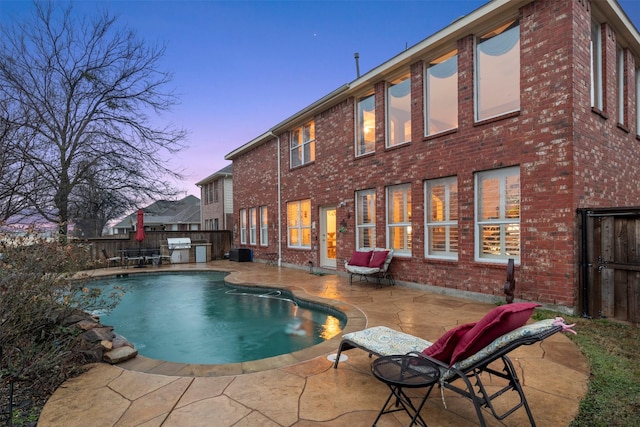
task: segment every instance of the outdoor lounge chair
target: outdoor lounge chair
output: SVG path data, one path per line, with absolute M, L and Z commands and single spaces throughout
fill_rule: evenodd
M 507 354 L 523 345 L 529 345 L 541 341 L 558 332 L 563 331 L 575 332 L 570 329 L 573 325 L 566 325 L 562 318 L 548 319 L 521 326 L 502 334 L 507 327 L 500 318 L 488 328 L 484 319 L 500 310 L 499 306 L 477 323 L 462 325 L 447 332 L 437 341 L 433 343 L 411 335 L 382 326 L 374 327 L 344 335 L 334 362 L 334 369 L 338 366 L 341 352 L 348 349 L 357 348 L 367 351 L 371 355 L 383 356 L 405 354 L 426 358 L 439 366 L 440 370 L 439 386 L 453 391 L 471 400 L 481 426 L 486 426 L 482 408 L 487 407 L 496 419 L 503 420 L 519 408 L 524 407 L 531 425 L 535 427 L 535 421 L 514 367 Z M 511 389 L 519 394 L 519 402 L 499 415 L 493 401 Z M 485 373 L 507 380 L 507 384 L 490 395 L 480 376 Z M 485 332 L 493 327 L 493 334 L 499 334 L 494 340 L 491 333 L 481 336 L 469 345 L 469 341 L 464 339 L 464 335 L 478 329 L 478 325 Z M 466 351 L 472 350 L 471 354 L 460 352 L 460 346 L 467 346 Z M 501 367 L 495 364 L 490 367 L 493 362 L 502 363 Z M 452 359 L 458 351 L 458 359 Z M 484 345 L 488 339 L 492 339 L 489 344 Z M 475 352 L 477 345 L 483 346 Z M 428 355 L 430 346 L 434 350 Z M 516 304 L 501 306 L 508 307 Z
M 350 260 L 345 262 L 345 268 L 350 275 L 350 284 L 352 284 L 354 275 L 360 277 L 360 280 L 364 280 L 368 281 L 368 276 L 375 279 L 380 286 L 385 278 L 390 284 L 395 285 L 394 279 L 392 275 L 388 270 L 393 257 L 393 250 L 376 248 L 372 251 L 354 251 Z
M 108 266 L 116 266 L 121 264 L 122 258 L 118 256 L 110 257 L 108 255 L 105 249 L 103 247 L 101 250 L 103 255 L 105 258 L 108 264 Z

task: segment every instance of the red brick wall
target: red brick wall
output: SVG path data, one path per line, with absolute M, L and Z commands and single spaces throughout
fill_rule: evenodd
M 374 85 L 376 96 L 376 154 L 354 158 L 354 98 L 347 99 L 316 116 L 316 162 L 291 170 L 289 166 L 288 133 L 281 134 L 283 262 L 305 266 L 310 261 L 319 264 L 317 229 L 312 231 L 312 250 L 287 249 L 286 202 L 308 198 L 312 199 L 312 221 L 319 225 L 319 207 L 347 202 L 346 206 L 337 208 L 337 221 L 346 220 L 347 232 L 338 234 L 338 270 L 355 248 L 355 216 L 354 195 L 356 191 L 375 188 L 377 213 L 377 246 L 386 247 L 385 187 L 409 182 L 412 194 L 412 257 L 395 257 L 390 268 L 397 280 L 496 295 L 496 299 L 502 299 L 506 268 L 504 264 L 477 263 L 474 259 L 474 174 L 481 171 L 519 165 L 521 185 L 521 263 L 516 268 L 516 298 L 572 307 L 576 305 L 578 266 L 576 209 L 589 206 L 640 206 L 637 178 L 640 174 L 635 125 L 630 123 L 630 133 L 617 126 L 615 107 L 615 41 L 610 34 L 605 38 L 607 59 L 605 117 L 590 110 L 589 54 L 590 12 L 582 2 L 543 0 L 526 5 L 520 10 L 521 92 L 519 112 L 479 123 L 474 120 L 473 35 L 457 41 L 459 76 L 459 127 L 457 131 L 425 138 L 423 119 L 423 62 L 417 61 L 411 65 L 412 143 L 385 149 L 385 82 L 381 80 Z M 424 180 L 457 175 L 459 206 L 459 258 L 456 262 L 424 259 Z M 276 198 L 275 144 L 271 142 L 234 160 L 234 210 L 268 204 L 275 222 Z M 629 55 L 627 70 L 633 74 L 633 58 Z M 635 117 L 635 108 L 629 105 L 629 118 Z M 267 251 L 276 251 L 275 239 Z

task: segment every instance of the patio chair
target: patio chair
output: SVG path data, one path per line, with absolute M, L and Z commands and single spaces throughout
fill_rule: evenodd
M 121 264 L 122 258 L 118 256 L 110 257 L 109 256 L 104 248 L 101 249 L 103 255 L 105 258 L 108 264 L 108 266 L 116 266 Z
M 136 251 L 132 251 L 130 250 L 125 252 L 125 267 L 127 267 L 131 264 L 137 266 L 141 265 L 145 261 L 145 257 L 136 254 Z
M 390 284 L 395 285 L 395 281 L 389 269 L 390 264 L 393 258 L 394 250 L 376 248 L 372 251 L 354 251 L 350 260 L 344 262 L 345 268 L 350 275 L 350 284 L 352 284 L 354 276 L 359 276 L 359 280 L 364 280 L 368 281 L 368 277 L 375 279 L 380 286 L 385 278 Z
M 407 354 L 428 359 L 440 368 L 439 386 L 459 394 L 471 400 L 481 426 L 486 426 L 482 408 L 486 407 L 497 420 L 503 420 L 519 408 L 524 407 L 531 425 L 535 426 L 534 418 L 513 364 L 506 354 L 523 345 L 529 345 L 543 340 L 560 331 L 575 332 L 570 328 L 574 325 L 566 325 L 562 318 L 548 319 L 512 328 L 526 316 L 525 323 L 532 312 L 505 317 L 500 314 L 510 310 L 501 308 L 515 306 L 520 304 L 510 304 L 493 309 L 479 322 L 459 326 L 447 332 L 435 343 L 398 331 L 382 326 L 374 327 L 344 335 L 334 362 L 334 369 L 338 366 L 341 352 L 348 349 L 357 348 L 367 351 L 369 355 L 384 356 L 399 354 Z M 511 389 L 519 395 L 519 402 L 507 409 L 502 409 L 502 413 L 497 412 L 494 401 Z M 506 384 L 499 390 L 490 394 L 480 378 L 483 372 L 506 380 Z

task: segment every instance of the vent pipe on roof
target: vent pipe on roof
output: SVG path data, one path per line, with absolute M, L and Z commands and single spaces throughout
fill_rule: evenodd
M 360 76 L 359 59 L 359 54 L 357 51 L 355 54 L 354 52 L 354 57 L 356 65 L 357 77 L 358 79 Z

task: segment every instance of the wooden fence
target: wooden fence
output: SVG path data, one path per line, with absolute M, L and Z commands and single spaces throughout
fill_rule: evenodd
M 211 244 L 211 256 L 210 260 L 221 259 L 231 250 L 233 237 L 232 232 L 227 230 L 217 231 L 199 230 L 201 231 L 145 231 L 145 239 L 141 242 L 135 241 L 135 231 L 128 234 L 86 239 L 83 243 L 89 244 L 91 249 L 91 253 L 94 259 L 105 259 L 102 252 L 103 248 L 109 257 L 119 256 L 125 251 L 135 252 L 139 250 L 154 251 L 160 252 L 161 247 L 166 246 L 168 238 L 190 238 L 193 244 Z

